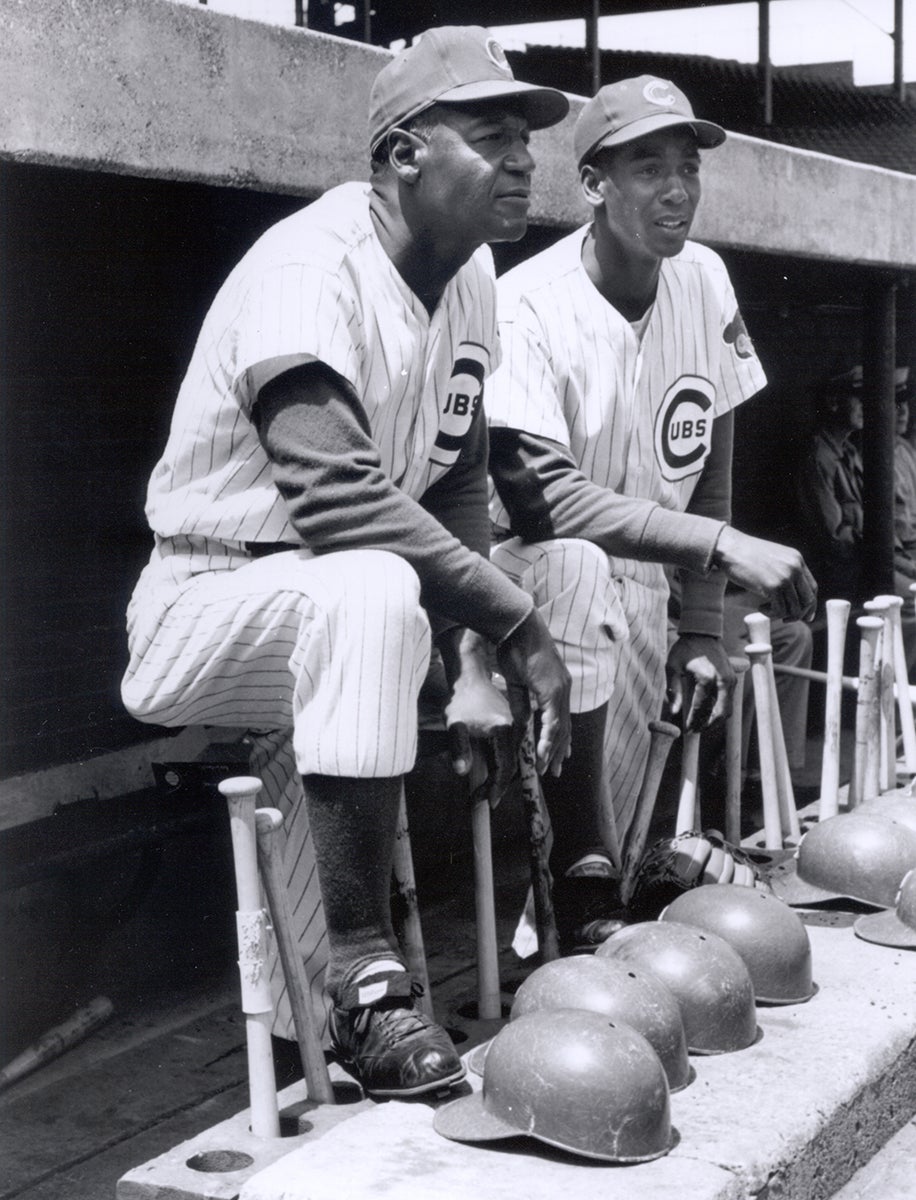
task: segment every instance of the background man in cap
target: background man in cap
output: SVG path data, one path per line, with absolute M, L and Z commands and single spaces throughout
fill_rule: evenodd
M 854 602 L 861 602 L 861 543 L 863 526 L 862 461 L 856 439 L 863 427 L 862 372 L 860 367 L 828 379 L 816 401 L 816 426 L 799 474 L 799 504 L 806 556 L 818 581 L 823 599 L 844 598 Z
M 161 724 L 222 724 L 277 731 L 261 740 L 251 766 L 287 816 L 286 866 L 309 973 L 327 991 L 331 1044 L 373 1094 L 403 1097 L 460 1080 L 465 1071 L 446 1033 L 414 1008 L 415 988 L 398 951 L 388 910 L 392 860 L 402 778 L 415 761 L 418 693 L 430 659 L 430 630 L 453 688 L 448 709 L 457 770 L 469 769 L 468 734 L 510 733 L 510 712 L 463 628 L 493 642 L 506 681 L 540 710 L 539 769 L 559 770 L 569 744 L 568 677 L 532 600 L 488 563 L 486 429 L 479 400 L 498 359 L 491 241 L 517 240 L 526 230 L 532 169 L 528 132 L 562 120 L 569 107 L 562 93 L 515 81 L 498 44 L 480 27 L 432 29 L 379 73 L 370 98 L 371 183 L 347 183 L 267 231 L 230 274 L 206 317 L 177 401 L 168 442 L 150 482 L 146 507 L 156 545 L 129 607 L 130 662 L 123 684 L 124 703 L 140 719 Z
M 844 598 L 856 606 L 869 599 L 863 577 L 863 466 L 858 440 L 864 424 L 863 370 L 860 364 L 827 379 L 817 400 L 816 427 L 798 473 L 798 496 L 804 552 L 817 579 L 822 599 Z M 916 479 L 909 444 L 902 435 L 909 421 L 906 368 L 897 368 L 895 382 L 898 427 L 895 448 L 895 511 L 894 592 L 905 601 L 901 616 L 908 668 L 911 678 L 916 667 L 916 623 L 909 586 L 916 581 Z
M 575 125 L 574 148 L 583 196 L 594 212 L 593 221 L 508 273 L 498 281 L 504 360 L 488 396 L 495 523 L 509 537 L 491 555 L 541 606 L 573 676 L 573 752 L 560 779 L 543 780 L 554 839 L 552 862 L 560 936 L 568 947 L 600 940 L 616 898 L 613 833 L 601 819 L 602 791 L 609 788 L 618 841 L 629 828 L 646 760 L 649 720 L 658 717 L 664 696 L 666 660 L 678 711 L 682 674 L 688 670 L 697 682 L 688 716 L 691 729 L 722 719 L 734 677 L 721 643 L 723 587 L 728 579 L 763 596 L 774 617 L 807 615 L 815 602 L 815 584 L 798 551 L 739 533 L 729 523 L 733 408 L 764 387 L 765 377 L 743 324 L 726 270 L 716 253 L 686 240 L 700 197 L 700 151 L 721 144 L 725 131 L 695 117 L 686 96 L 667 80 L 644 76 L 603 87 L 583 108 Z M 678 639 L 667 655 L 665 564 L 680 568 L 684 582 Z
M 895 382 L 895 530 L 897 542 L 907 557 L 907 573 L 911 582 L 916 582 L 916 449 L 908 436 L 910 421 L 909 368 L 897 368 Z

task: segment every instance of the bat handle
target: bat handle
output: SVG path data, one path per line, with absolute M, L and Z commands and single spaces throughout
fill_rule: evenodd
M 751 668 L 748 658 L 736 656 L 729 658 L 736 677 L 732 700 L 732 710 L 727 720 L 725 732 L 725 767 L 726 785 L 725 808 L 725 837 L 731 844 L 738 845 L 741 840 L 741 810 L 743 731 L 743 698 L 746 672 Z
M 885 596 L 878 596 L 862 605 L 866 613 L 880 617 L 883 622 L 876 653 L 878 723 L 879 727 L 879 792 L 893 789 L 896 783 L 896 736 L 894 706 L 893 632 L 890 614 L 890 599 Z
M 880 738 L 880 721 L 876 656 L 879 636 L 883 625 L 882 619 L 874 616 L 862 616 L 855 621 L 860 633 L 859 680 L 856 711 L 854 769 L 848 795 L 848 808 L 854 808 L 864 800 L 877 795 L 879 790 Z
M 482 1020 L 496 1020 L 502 1015 L 493 869 L 490 807 L 487 796 L 471 801 L 471 818 L 474 876 L 476 930 L 477 940 L 478 1000 L 478 1017 Z
M 696 731 L 689 731 L 687 727 L 693 695 L 694 687 L 693 677 L 685 673 L 683 677 L 683 706 L 682 710 L 683 730 L 683 737 L 678 805 L 676 817 L 675 835 L 693 830 L 699 822 L 698 807 L 698 789 L 700 734 Z
M 262 808 L 255 811 L 258 860 L 272 918 L 274 934 L 289 996 L 303 1071 L 309 1098 L 317 1103 L 335 1103 L 333 1088 L 314 1022 L 308 981 L 297 943 L 293 935 L 292 919 L 287 889 L 282 867 L 282 855 L 278 835 L 283 826 L 282 813 L 274 808 Z
M 621 886 L 621 899 L 624 905 L 628 904 L 631 897 L 633 884 L 645 848 L 658 789 L 671 746 L 679 734 L 678 728 L 671 723 L 659 720 L 649 722 L 650 743 L 647 761 L 636 805 L 635 813 L 626 841 L 623 859 Z
M 771 619 L 761 612 L 748 613 L 744 618 L 744 622 L 747 628 L 750 644 L 771 644 Z
M 402 785 L 394 849 L 393 871 L 397 892 L 403 904 L 403 915 L 401 923 L 400 936 L 409 971 L 414 980 L 420 984 L 423 990 L 417 1004 L 431 1020 L 435 1017 L 422 929 L 410 837 L 405 793 Z
M 772 653 L 767 660 L 767 673 L 769 682 L 771 719 L 774 744 L 774 754 L 782 833 L 797 841 L 800 836 L 800 828 L 795 802 L 776 685 Z M 772 645 L 772 623 L 764 613 L 756 612 L 745 617 L 751 643 Z
M 839 812 L 838 796 L 839 790 L 841 721 L 844 656 L 846 633 L 851 606 L 849 601 L 841 599 L 829 599 L 825 605 L 827 628 L 827 664 L 825 698 L 825 730 L 822 757 L 819 806 L 819 820 L 825 820 Z
M 901 615 L 903 604 L 902 598 L 896 595 L 883 595 L 876 598 L 887 603 L 887 617 L 890 621 L 891 633 L 893 669 L 903 744 L 905 769 L 910 774 L 916 774 L 916 724 L 914 720 L 912 699 L 909 692 L 906 653 L 903 638 Z
M 271 1040 L 273 1005 L 267 969 L 266 922 L 262 905 L 258 873 L 255 825 L 255 803 L 262 784 L 258 778 L 242 776 L 222 780 L 218 786 L 228 805 L 238 899 L 237 919 L 242 1008 L 246 1016 L 246 1042 L 248 1062 L 252 1133 L 259 1137 L 280 1137 L 280 1124 Z
M 749 643 L 744 650 L 749 659 L 754 696 L 763 801 L 765 846 L 769 849 L 783 849 L 782 826 L 777 781 L 768 666 L 772 652 L 771 645 L 763 643 Z
M 74 1046 L 110 1017 L 113 1011 L 112 1001 L 107 996 L 98 996 L 58 1025 L 49 1030 L 4 1066 L 0 1072 L 0 1089 L 6 1088 L 21 1078 L 61 1055 Z

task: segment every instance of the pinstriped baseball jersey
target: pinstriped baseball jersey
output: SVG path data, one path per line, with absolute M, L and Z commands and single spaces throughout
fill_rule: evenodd
M 489 425 L 514 428 L 567 446 L 581 470 L 597 485 L 677 511 L 686 510 L 710 450 L 713 418 L 733 408 L 762 388 L 766 379 L 743 325 L 726 268 L 716 253 L 689 241 L 678 256 L 662 260 L 656 298 L 645 317 L 634 326 L 597 291 L 582 265 L 581 252 L 587 230 L 583 227 L 501 277 L 498 287 L 503 362 L 490 384 L 486 406 Z M 667 649 L 666 584 L 663 564 L 613 556 L 608 565 L 629 625 L 629 639 L 618 642 L 605 737 L 606 776 L 621 840 L 631 822 L 648 749 L 648 722 L 659 715 L 664 692 Z M 583 595 L 578 608 L 570 606 L 561 640 L 586 646 L 593 631 L 588 598 Z M 590 711 L 608 699 L 607 692 L 576 678 L 576 658 L 563 655 L 572 675 L 578 711 Z M 495 524 L 508 528 L 508 516 L 494 492 L 490 512 Z
M 268 230 L 239 263 L 220 290 L 206 318 L 181 388 L 166 449 L 152 476 L 147 494 L 147 517 L 154 531 L 165 536 L 191 534 L 232 542 L 298 542 L 250 415 L 259 388 L 283 370 L 317 359 L 328 365 L 350 384 L 364 409 L 386 474 L 415 500 L 455 462 L 498 354 L 492 256 L 484 246 L 453 276 L 432 316 L 402 280 L 378 240 L 369 213 L 367 185 L 352 183 L 340 186 Z
M 662 261 L 656 299 L 639 332 L 597 291 L 580 262 L 585 229 L 580 229 L 501 277 L 499 284 L 499 323 L 504 362 L 489 388 L 486 405 L 489 424 L 522 430 L 568 446 L 582 471 L 595 483 L 627 495 L 653 500 L 673 511 L 685 510 L 709 451 L 712 420 L 758 392 L 766 379 L 744 328 L 725 266 L 713 251 L 689 241 L 678 256 Z M 498 524 L 509 524 L 497 499 L 492 514 Z

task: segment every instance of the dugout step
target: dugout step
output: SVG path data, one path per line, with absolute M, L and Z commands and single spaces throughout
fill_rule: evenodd
M 807 1004 L 758 1008 L 759 1042 L 743 1051 L 719 1056 L 691 1056 L 697 1079 L 671 1098 L 672 1123 L 680 1141 L 667 1157 L 634 1166 L 617 1167 L 567 1155 L 526 1139 L 483 1147 L 449 1142 L 433 1130 L 434 1103 L 363 1100 L 354 1105 L 321 1107 L 306 1114 L 311 1127 L 291 1137 L 262 1141 L 250 1137 L 247 1110 L 125 1175 L 118 1183 L 116 1200 L 192 1200 L 236 1196 L 241 1200 L 365 1200 L 381 1195 L 393 1200 L 550 1200 L 572 1188 L 597 1200 L 662 1200 L 679 1193 L 695 1200 L 740 1200 L 778 1194 L 782 1200 L 827 1200 L 916 1113 L 916 953 L 866 943 L 855 937 L 850 913 L 806 914 L 819 993 Z M 219 1149 L 242 1150 L 253 1161 L 237 1171 L 201 1171 Z M 281 1107 L 288 1108 L 306 1097 L 301 1081 L 281 1092 Z M 471 1071 L 464 1087 L 479 1088 L 482 1081 Z

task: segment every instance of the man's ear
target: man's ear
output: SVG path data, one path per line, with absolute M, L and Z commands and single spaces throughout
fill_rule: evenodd
M 426 141 L 416 133 L 396 127 L 387 134 L 389 160 L 396 174 L 405 182 L 412 183 L 419 176 L 420 163 L 426 148 Z
M 602 177 L 595 165 L 590 163 L 584 163 L 580 169 L 579 176 L 582 193 L 587 203 L 594 208 L 598 208 L 603 205 L 604 199 L 601 189 Z

